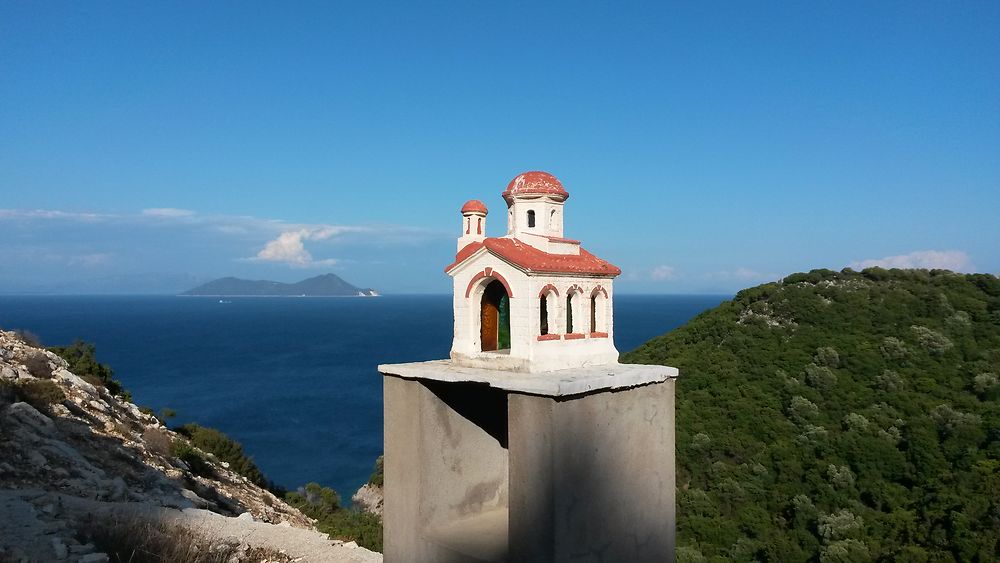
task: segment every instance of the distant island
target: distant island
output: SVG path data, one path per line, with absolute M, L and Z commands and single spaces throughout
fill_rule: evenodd
M 333 296 L 355 296 L 372 297 L 380 295 L 372 288 L 357 288 L 333 273 L 329 273 L 293 283 L 287 283 L 263 280 L 246 280 L 233 277 L 227 277 L 214 280 L 182 293 L 185 296 Z

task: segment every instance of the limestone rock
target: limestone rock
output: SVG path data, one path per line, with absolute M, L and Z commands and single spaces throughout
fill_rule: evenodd
M 381 516 L 383 512 L 384 498 L 382 489 L 370 484 L 364 484 L 352 497 L 352 501 L 357 507 L 366 512 Z
M 8 407 L 5 414 L 10 419 L 9 423 L 26 425 L 36 432 L 47 436 L 56 433 L 56 427 L 50 418 L 43 414 L 27 403 L 19 402 L 13 404 Z

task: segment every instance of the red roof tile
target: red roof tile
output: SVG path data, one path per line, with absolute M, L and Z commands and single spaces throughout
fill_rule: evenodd
M 558 179 L 552 175 L 545 172 L 537 171 L 530 171 L 521 174 L 516 177 L 508 184 L 507 188 L 502 195 L 509 204 L 512 196 L 519 195 L 553 195 L 559 197 L 564 200 L 570 196 Z
M 474 212 L 482 213 L 485 216 L 488 212 L 486 205 L 480 200 L 470 200 L 465 203 L 461 209 L 462 214 Z
M 622 272 L 619 268 L 595 256 L 581 247 L 579 255 L 568 255 L 547 253 L 515 239 L 505 238 L 487 238 L 481 243 L 471 243 L 459 251 L 454 262 L 444 270 L 448 272 L 469 258 L 480 249 L 484 247 L 496 256 L 529 273 L 545 273 L 568 274 L 597 275 L 616 278 Z

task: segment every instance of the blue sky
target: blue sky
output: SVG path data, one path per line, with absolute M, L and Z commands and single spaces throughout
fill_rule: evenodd
M 880 264 L 1000 273 L 1000 2 L 594 3 L 178 3 L 0 2 L 0 292 L 177 291 L 195 282 L 225 275 L 292 281 L 332 270 L 355 284 L 397 293 L 450 291 L 443 267 L 452 260 L 462 202 L 480 198 L 492 209 L 489 234 L 504 235 L 501 190 L 522 170 L 549 170 L 569 189 L 565 233 L 624 269 L 617 291 L 643 293 L 729 292 L 801 270 Z

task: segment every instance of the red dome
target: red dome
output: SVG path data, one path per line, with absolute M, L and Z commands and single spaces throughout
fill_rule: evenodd
M 470 200 L 465 203 L 461 209 L 461 212 L 463 215 L 467 213 L 480 213 L 486 215 L 488 212 L 486 205 L 482 201 L 476 200 Z
M 508 185 L 506 191 L 503 192 L 503 198 L 509 202 L 513 196 L 522 195 L 548 195 L 555 196 L 564 200 L 570 196 L 559 180 L 549 173 L 538 171 L 530 171 L 521 174 L 514 178 Z

